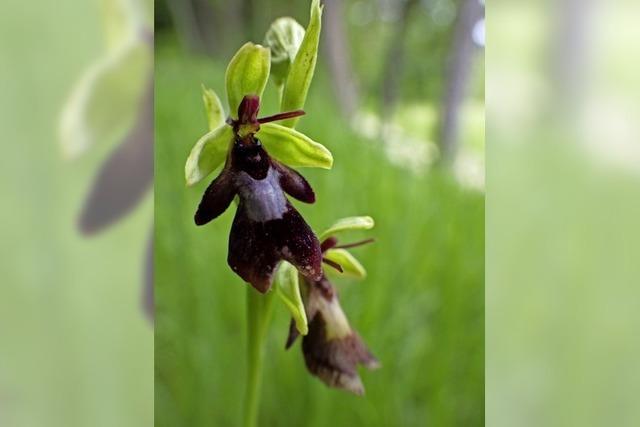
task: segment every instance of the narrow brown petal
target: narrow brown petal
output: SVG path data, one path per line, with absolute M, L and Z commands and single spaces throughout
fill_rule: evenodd
M 287 338 L 285 345 L 285 350 L 287 350 L 293 345 L 300 334 L 296 326 L 295 322 L 296 321 L 292 318 L 290 322 L 289 330 Z
M 306 203 L 315 203 L 315 195 L 311 187 L 303 176 L 296 171 L 281 163 L 273 159 L 271 160 L 273 167 L 280 173 L 280 179 L 279 179 L 282 189 L 287 193 L 296 199 Z
M 236 193 L 232 181 L 232 177 L 229 170 L 226 166 L 221 173 L 208 187 L 199 205 L 194 218 L 196 225 L 204 225 L 220 215 L 227 209 Z

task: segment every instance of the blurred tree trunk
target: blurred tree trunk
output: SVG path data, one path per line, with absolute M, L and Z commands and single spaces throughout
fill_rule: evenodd
M 193 3 L 189 0 L 167 0 L 167 5 L 171 15 L 176 31 L 181 42 L 185 47 L 192 51 L 199 52 L 203 52 L 205 48 L 199 29 Z
M 412 13 L 415 6 L 419 4 L 419 0 L 405 0 L 404 4 L 387 52 L 383 74 L 382 97 L 381 113 L 383 121 L 390 119 L 397 102 L 406 51 L 405 46 L 405 41 Z
M 222 5 L 210 0 L 167 0 L 167 5 L 178 36 L 182 45 L 191 52 L 210 54 L 220 53 L 224 47 L 220 41 L 228 42 L 229 28 L 238 28 L 241 17 L 240 6 L 234 2 Z
M 561 0 L 558 4 L 559 11 L 554 16 L 554 37 L 550 37 L 551 43 L 549 49 L 551 53 L 551 72 L 552 86 L 558 102 L 553 115 L 564 121 L 564 113 L 575 115 L 576 108 L 580 108 L 584 103 L 585 92 L 584 88 L 587 84 L 587 72 L 590 67 L 587 46 L 587 37 L 590 33 L 593 14 L 593 2 L 582 0 Z
M 458 149 L 459 137 L 460 109 L 465 97 L 476 47 L 472 38 L 472 32 L 475 25 L 483 16 L 483 7 L 478 0 L 461 0 L 453 36 L 453 41 L 450 52 L 446 78 L 446 85 L 443 103 L 442 117 L 440 131 L 440 144 L 443 162 L 451 164 L 454 160 Z
M 256 1 L 254 0 L 241 0 L 241 14 L 245 35 L 245 39 L 257 42 L 261 41 L 260 39 L 256 39 L 255 29 L 256 29 L 255 15 Z
M 325 51 L 327 55 L 332 82 L 337 100 L 343 113 L 349 120 L 357 110 L 358 99 L 357 86 L 354 77 L 346 33 L 343 18 L 345 15 L 343 8 L 343 2 L 340 0 L 325 0 L 324 19 L 324 26 L 323 30 Z
M 216 13 L 210 0 L 191 0 L 193 3 L 193 8 L 195 12 L 196 21 L 204 50 L 205 53 L 212 54 L 218 52 L 219 46 L 219 41 L 222 40 L 222 34 L 220 33 L 221 21 L 219 14 Z M 190 0 L 182 0 L 186 2 Z

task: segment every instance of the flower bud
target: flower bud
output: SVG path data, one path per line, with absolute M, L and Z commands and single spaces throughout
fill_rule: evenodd
M 286 79 L 292 64 L 300 47 L 305 34 L 305 30 L 295 19 L 288 17 L 282 17 L 273 22 L 265 36 L 265 45 L 271 49 L 271 74 L 277 86 L 282 86 Z

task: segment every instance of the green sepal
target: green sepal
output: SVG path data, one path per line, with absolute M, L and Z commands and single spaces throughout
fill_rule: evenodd
M 202 96 L 207 118 L 209 129 L 211 131 L 225 124 L 225 116 L 221 101 L 213 89 L 205 87 L 203 83 L 202 88 L 203 92 Z
M 223 163 L 227 155 L 230 145 L 233 140 L 233 129 L 229 126 L 224 124 L 207 133 L 199 139 L 191 151 L 185 165 L 185 178 L 188 186 L 192 186 L 204 178 L 216 169 L 219 165 Z
M 152 71 L 152 51 L 143 40 L 132 38 L 90 66 L 72 90 L 70 96 L 62 110 L 59 126 L 60 143 L 65 157 L 76 158 L 92 145 L 111 140 L 119 135 L 132 124 L 138 113 L 141 96 Z
M 237 119 L 237 111 L 241 101 L 245 95 L 256 95 L 261 97 L 269 77 L 270 69 L 270 49 L 248 42 L 240 48 L 231 60 L 227 68 L 225 76 L 226 88 L 230 111 L 229 112 L 231 117 Z
M 364 279 L 366 276 L 366 270 L 362 265 L 351 253 L 344 249 L 338 248 L 330 249 L 325 252 L 324 257 L 325 258 L 338 264 L 342 267 L 343 271 L 342 272 L 345 276 L 349 276 L 360 279 Z
M 312 140 L 305 135 L 293 129 L 274 123 L 266 123 L 261 126 L 257 136 L 262 143 L 266 148 L 269 154 L 281 162 L 292 167 L 314 167 L 326 169 L 330 169 L 333 164 L 333 158 L 329 150 L 322 145 Z
M 374 220 L 369 216 L 356 216 L 350 217 L 343 218 L 337 221 L 333 224 L 327 229 L 318 237 L 322 240 L 336 233 L 344 231 L 357 230 L 365 230 L 373 228 L 375 224 Z
M 305 29 L 294 19 L 290 17 L 282 17 L 274 21 L 271 25 L 265 36 L 265 45 L 271 49 L 271 76 L 275 84 L 279 87 L 283 85 L 289 73 L 291 65 L 294 61 L 305 34 Z
M 278 295 L 290 312 L 295 322 L 296 327 L 300 334 L 305 335 L 308 333 L 308 323 L 305 308 L 301 297 L 298 273 L 295 267 L 284 260 L 277 270 L 274 282 L 275 288 Z
M 283 89 L 280 111 L 291 111 L 303 109 L 307 95 L 314 73 L 317 58 L 321 27 L 322 6 L 320 6 L 319 0 L 313 0 L 311 6 L 310 21 L 299 49 L 292 64 Z M 294 128 L 300 118 L 292 118 L 281 122 L 285 126 Z

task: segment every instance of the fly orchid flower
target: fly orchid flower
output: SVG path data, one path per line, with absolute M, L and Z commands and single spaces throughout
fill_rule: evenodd
M 303 202 L 313 203 L 316 197 L 307 181 L 289 166 L 308 166 L 331 168 L 333 158 L 326 148 L 293 129 L 272 123 L 279 120 L 290 120 L 305 114 L 300 109 L 262 118 L 257 117 L 260 106 L 260 97 L 269 76 L 270 60 L 269 49 L 247 42 L 230 62 L 226 75 L 228 100 L 231 108 L 237 105 L 237 117 L 228 117 L 225 121 L 221 103 L 213 91 L 205 88 L 204 97 L 210 131 L 197 142 L 187 161 L 185 172 L 187 183 L 191 185 L 199 181 L 225 161 L 222 171 L 206 190 L 195 215 L 195 224 L 204 225 L 223 213 L 236 195 L 239 201 L 229 238 L 228 265 L 242 278 L 263 294 L 270 289 L 276 267 L 284 260 L 295 266 L 302 275 L 316 281 L 322 277 L 322 255 L 318 239 L 299 213 L 290 203 L 285 193 Z
M 302 349 L 307 369 L 329 386 L 346 390 L 359 395 L 364 394 L 364 387 L 357 370 L 358 365 L 362 365 L 369 369 L 376 369 L 381 365 L 368 349 L 358 334 L 351 327 L 341 307 L 336 290 L 324 273 L 319 280 L 303 278 L 301 287 L 302 301 L 308 325 L 307 331 L 301 331 L 299 320 L 295 315 L 291 323 L 286 348 L 290 348 L 301 333 L 305 335 L 302 340 Z M 344 274 L 360 278 L 365 277 L 366 273 L 363 267 L 346 249 L 372 242 L 372 239 L 340 245 L 334 234 L 340 231 L 351 229 L 365 229 L 373 227 L 373 220 L 369 217 L 353 217 L 339 221 L 322 235 L 323 241 L 321 245 L 324 262 Z

